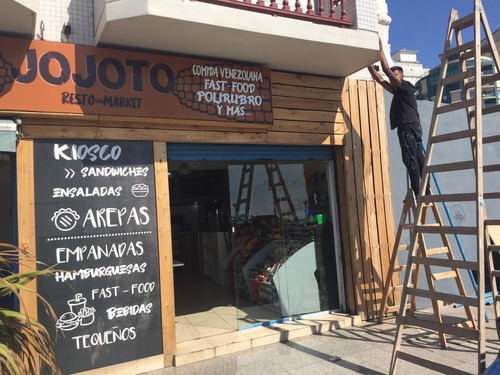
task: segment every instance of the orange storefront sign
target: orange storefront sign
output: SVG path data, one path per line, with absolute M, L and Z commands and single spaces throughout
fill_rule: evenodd
M 230 63 L 173 56 L 42 41 L 0 37 L 0 110 L 110 115 L 202 120 L 217 120 L 272 124 L 271 82 L 269 68 L 257 65 Z

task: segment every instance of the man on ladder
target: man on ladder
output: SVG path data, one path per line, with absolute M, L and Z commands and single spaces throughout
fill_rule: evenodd
M 396 66 L 390 68 L 384 54 L 381 40 L 379 37 L 380 61 L 382 69 L 389 79 L 390 82 L 385 81 L 374 65 L 370 65 L 368 69 L 374 80 L 390 93 L 394 95 L 391 103 L 390 114 L 391 130 L 397 129 L 398 136 L 401 149 L 403 162 L 407 169 L 410 179 L 412 189 L 416 198 L 419 193 L 421 175 L 423 170 L 424 158 L 422 143 L 422 132 L 415 94 L 416 89 L 414 85 L 404 79 L 403 68 Z

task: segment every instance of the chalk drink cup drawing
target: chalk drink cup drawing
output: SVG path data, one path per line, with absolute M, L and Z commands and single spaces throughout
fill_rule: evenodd
M 74 299 L 67 301 L 70 311 L 66 312 L 60 317 L 56 323 L 56 327 L 64 331 L 72 330 L 79 326 L 85 326 L 89 325 L 93 323 L 95 318 L 95 308 L 86 306 L 87 302 L 87 299 L 83 297 L 81 293 L 76 294 Z

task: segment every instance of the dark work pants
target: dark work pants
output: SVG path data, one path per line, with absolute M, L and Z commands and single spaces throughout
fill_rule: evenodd
M 408 123 L 398 126 L 397 131 L 402 154 L 402 160 L 407 169 L 410 179 L 411 186 L 416 196 L 418 196 L 420 185 L 421 174 L 422 174 L 424 163 L 424 155 L 422 145 L 422 129 L 420 123 Z

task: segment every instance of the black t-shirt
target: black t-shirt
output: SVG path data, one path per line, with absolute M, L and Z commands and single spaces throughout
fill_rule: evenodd
M 402 124 L 420 122 L 415 93 L 416 89 L 414 85 L 408 81 L 402 80 L 403 87 L 393 86 L 393 97 L 390 110 L 390 117 L 391 129 L 395 129 Z

